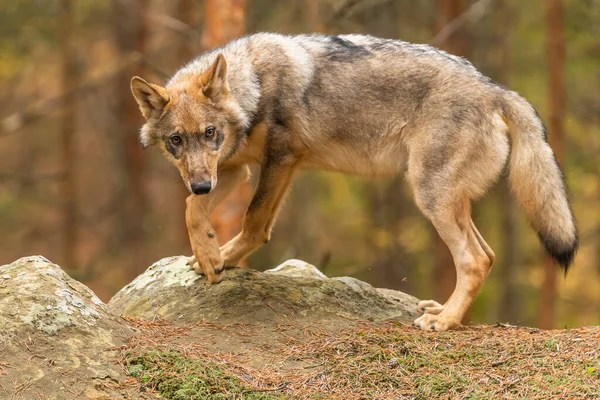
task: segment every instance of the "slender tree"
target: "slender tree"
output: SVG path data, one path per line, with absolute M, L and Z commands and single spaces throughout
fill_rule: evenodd
M 591 13 L 590 19 L 593 23 L 595 27 L 594 33 L 596 37 L 600 37 L 600 24 L 595 23 L 595 22 L 600 16 L 600 3 L 596 3 L 595 12 Z M 600 229 L 597 229 L 595 242 L 596 250 L 596 267 L 599 274 L 600 274 Z M 600 151 L 597 151 L 597 157 L 596 170 L 598 179 L 597 184 L 600 188 Z M 598 127 L 600 125 L 600 100 L 596 104 L 595 120 Z M 600 41 L 596 41 L 596 45 L 593 54 L 600 54 Z M 600 83 L 600 69 L 598 69 L 596 73 L 598 83 Z M 596 200 L 600 205 L 600 191 L 598 191 Z M 599 84 L 595 93 L 600 93 L 600 86 Z M 600 225 L 600 221 L 597 221 L 599 227 Z
M 225 44 L 231 40 L 244 34 L 245 28 L 246 0 L 206 0 L 205 5 L 205 23 L 203 35 L 203 48 L 208 49 Z M 225 243 L 239 233 L 241 226 L 241 221 L 249 201 L 251 189 L 249 183 L 243 183 L 216 208 L 211 216 L 211 223 L 221 244 Z
M 564 35 L 564 13 L 562 0 L 546 0 L 547 10 L 548 54 L 548 78 L 550 102 L 550 129 L 549 142 L 553 150 L 559 165 L 564 165 L 564 146 L 565 142 L 564 123 L 565 92 L 564 77 L 565 56 Z M 546 329 L 553 328 L 555 323 L 555 300 L 557 292 L 557 270 L 552 260 L 547 255 L 543 261 L 544 279 L 541 291 L 539 314 L 539 327 Z
M 367 238 L 371 246 L 370 252 L 374 255 L 374 261 L 371 266 L 374 275 L 370 279 L 374 286 L 395 289 L 400 289 L 407 292 L 414 290 L 412 269 L 409 267 L 411 263 L 410 257 L 400 243 L 398 239 L 401 230 L 406 228 L 404 222 L 413 210 L 411 202 L 402 184 L 402 178 L 398 177 L 391 180 L 384 186 L 374 182 L 368 185 L 369 219 L 372 225 L 368 230 Z M 381 236 L 371 234 L 377 231 Z
M 308 30 L 315 30 L 320 28 L 321 23 L 320 4 L 320 0 L 304 0 L 304 9 L 306 24 L 308 26 Z
M 203 35 L 203 43 L 205 48 L 211 48 L 225 44 L 231 40 L 244 34 L 245 32 L 246 6 L 247 0 L 207 0 L 205 3 L 205 25 Z
M 412 200 L 405 189 L 402 177 L 397 177 L 386 182 L 378 180 L 366 183 L 368 188 L 367 193 L 370 228 L 366 231 L 371 253 L 374 259 L 371 265 L 372 277 L 368 277 L 372 283 L 379 287 L 398 289 L 409 292 L 414 289 L 410 274 L 414 270 L 407 268 L 411 263 L 409 256 L 399 241 L 399 237 L 402 229 L 406 229 L 404 223 L 412 211 Z M 370 32 L 382 35 L 393 30 L 398 21 L 394 11 L 394 4 L 390 3 L 380 6 L 386 8 L 385 12 L 373 7 L 366 10 L 359 16 L 363 19 L 360 23 Z M 379 232 L 374 236 L 372 232 Z
M 75 114 L 76 102 L 75 93 L 70 89 L 76 85 L 77 75 L 76 65 L 74 65 L 75 53 L 73 47 L 74 9 L 72 0 L 59 0 L 59 32 L 62 88 L 64 93 L 63 100 L 63 111 L 61 119 L 61 159 L 63 179 L 61 190 L 61 202 L 63 218 L 62 230 L 63 242 L 63 266 L 69 269 L 75 268 L 76 248 L 76 200 L 75 163 L 76 159 L 75 144 Z
M 145 168 L 145 157 L 138 139 L 139 128 L 143 122 L 137 106 L 128 89 L 131 77 L 135 75 L 145 76 L 142 61 L 131 68 L 124 68 L 121 73 L 117 74 L 115 82 L 116 104 L 116 110 L 120 124 L 118 131 L 124 175 L 120 196 L 122 204 L 119 220 L 122 241 L 127 247 L 130 263 L 127 274 L 133 277 L 138 275 L 145 268 L 147 260 L 142 259 L 144 235 L 143 224 L 147 202 L 144 188 Z M 149 4 L 149 0 L 113 0 L 115 39 L 122 58 L 130 57 L 132 53 L 144 54 L 147 38 L 147 11 Z
M 519 320 L 519 293 L 517 289 L 517 266 L 520 256 L 518 222 L 516 205 L 511 193 L 507 178 L 502 180 L 498 193 L 498 201 L 501 209 L 502 220 L 501 224 L 502 234 L 502 256 L 497 259 L 501 283 L 501 294 L 498 313 L 502 321 L 516 322 Z M 511 24 L 513 12 L 508 0 L 498 0 L 497 4 L 498 10 L 499 41 L 500 58 L 498 62 L 498 81 L 508 87 L 509 83 L 512 63 L 511 54 Z

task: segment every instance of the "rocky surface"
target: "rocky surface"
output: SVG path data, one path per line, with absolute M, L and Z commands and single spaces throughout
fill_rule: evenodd
M 126 378 L 123 369 L 115 362 L 122 342 L 133 334 L 132 330 L 121 318 L 113 316 L 102 301 L 86 286 L 72 279 L 58 266 L 39 256 L 21 258 L 11 264 L 0 266 L 0 398 L 31 399 L 39 398 L 48 399 L 116 399 L 127 398 L 125 394 L 115 389 L 113 384 Z
M 480 398 L 534 398 L 541 393 L 547 398 L 599 398 L 597 363 L 600 329 L 593 327 L 554 331 L 515 327 L 503 323 L 493 327 L 480 326 L 441 334 L 429 334 L 394 321 L 411 322 L 415 316 L 417 299 L 397 291 L 376 288 L 352 277 L 327 278 L 316 267 L 299 260 L 289 260 L 266 273 L 242 269 L 227 270 L 221 284 L 211 285 L 187 266 L 185 256 L 160 260 L 114 296 L 107 306 L 84 285 L 70 278 L 60 267 L 41 257 L 24 257 L 10 264 L 0 266 L 0 399 L 22 400 L 39 399 L 234 399 L 357 399 L 456 398 L 468 396 Z M 521 357 L 524 347 L 532 357 Z M 488 379 L 490 370 L 497 379 Z
M 165 323 L 192 346 L 200 343 L 216 352 L 240 352 L 243 347 L 251 362 L 265 363 L 262 349 L 277 345 L 281 339 L 280 327 L 287 324 L 286 335 L 303 335 L 305 322 L 331 329 L 338 329 L 364 320 L 377 321 L 388 319 L 410 322 L 415 318 L 417 299 L 404 293 L 374 288 L 366 283 L 350 277 L 328 278 L 315 267 L 300 260 L 290 260 L 267 272 L 236 268 L 227 270 L 221 283 L 212 285 L 186 265 L 187 257 L 172 257 L 158 261 L 123 289 L 106 305 L 86 286 L 72 279 L 57 265 L 40 256 L 22 258 L 10 264 L 0 266 L 0 398 L 21 399 L 150 399 L 158 397 L 132 381 L 121 364 L 131 350 L 143 337 L 152 342 L 156 326 Z M 249 323 L 256 333 L 235 336 L 232 326 L 244 326 L 231 323 Z M 215 330 L 228 331 L 231 334 L 213 335 Z M 121 316 L 136 318 L 129 321 Z
M 278 266 L 272 269 L 265 271 L 265 273 L 285 276 L 292 277 L 299 277 L 321 279 L 327 279 L 327 276 L 321 272 L 318 268 L 304 261 L 296 259 L 291 259 L 284 262 Z
M 311 320 L 349 318 L 375 321 L 393 319 L 408 323 L 415 320 L 417 299 L 401 292 L 375 289 L 371 285 L 353 278 L 345 277 L 329 279 L 313 266 L 298 260 L 290 260 L 272 270 L 264 272 L 238 268 L 228 269 L 222 282 L 216 285 L 209 284 L 204 277 L 197 275 L 187 266 L 185 257 L 171 257 L 159 261 L 150 267 L 130 284 L 126 286 L 111 299 L 108 306 L 115 314 L 138 318 L 151 319 L 161 318 L 172 322 L 191 323 L 201 321 L 227 323 L 233 322 L 278 321 L 290 318 Z

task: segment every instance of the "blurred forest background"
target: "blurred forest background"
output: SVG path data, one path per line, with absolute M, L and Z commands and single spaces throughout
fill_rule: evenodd
M 496 264 L 469 316 L 469 321 L 493 323 L 499 321 L 551 328 L 600 324 L 600 15 L 600 0 L 213 0 L 1 0 L 0 9 L 0 265 L 30 254 L 41 254 L 64 267 L 74 277 L 88 284 L 104 301 L 153 262 L 165 256 L 191 254 L 184 222 L 184 198 L 188 195 L 176 171 L 156 150 L 142 151 L 136 138 L 143 121 L 128 87 L 133 74 L 161 84 L 182 65 L 205 50 L 247 33 L 269 31 L 293 34 L 298 32 L 363 33 L 421 43 L 430 43 L 468 59 L 486 75 L 526 96 L 535 106 L 550 130 L 550 141 L 565 172 L 580 230 L 581 248 L 567 279 L 547 260 L 536 237 L 502 181 L 474 209 L 476 225 L 497 254 Z M 424 299 L 444 301 L 454 286 L 454 269 L 449 254 L 428 221 L 417 211 L 403 177 L 373 180 L 326 173 L 301 173 L 274 229 L 272 240 L 248 260 L 250 267 L 261 269 L 271 268 L 287 258 L 300 258 L 319 266 L 328 276 L 351 275 L 377 286 L 403 290 Z M 221 242 L 235 234 L 251 189 L 244 186 L 212 215 Z

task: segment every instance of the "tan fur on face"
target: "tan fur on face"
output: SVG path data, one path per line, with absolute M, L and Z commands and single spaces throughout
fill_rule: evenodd
M 169 100 L 169 96 L 164 88 L 158 85 L 146 82 L 144 79 L 137 77 L 133 77 L 131 83 L 131 90 L 139 106 L 143 116 L 147 119 L 153 118 L 160 114 Z
M 167 87 L 163 87 L 149 83 L 140 78 L 135 77 L 132 81 L 132 91 L 147 121 L 142 131 L 141 139 L 143 144 L 156 144 L 178 169 L 186 186 L 190 188 L 191 183 L 211 180 L 213 189 L 217 183 L 217 169 L 219 162 L 235 152 L 233 147 L 240 144 L 240 126 L 244 119 L 237 105 L 231 95 L 227 81 L 227 63 L 222 55 L 217 57 L 214 63 L 204 72 L 191 81 L 175 83 Z M 211 141 L 205 139 L 205 132 L 208 127 L 215 127 L 217 136 Z M 169 141 L 174 134 L 183 138 L 181 147 L 171 145 Z
M 210 180 L 216 187 L 217 179 L 217 169 L 219 157 L 223 150 L 223 144 L 216 150 L 211 143 L 203 139 L 205 130 L 208 126 L 214 126 L 226 137 L 229 132 L 225 121 L 210 116 L 203 112 L 206 108 L 202 103 L 210 101 L 199 93 L 195 97 L 185 92 L 179 93 L 171 91 L 171 97 L 177 100 L 170 105 L 168 113 L 163 120 L 163 125 L 160 129 L 162 133 L 158 141 L 159 146 L 163 153 L 178 169 L 186 186 L 190 188 L 190 183 Z M 182 147 L 177 156 L 172 154 L 168 149 L 170 136 L 174 134 L 180 135 L 183 141 Z

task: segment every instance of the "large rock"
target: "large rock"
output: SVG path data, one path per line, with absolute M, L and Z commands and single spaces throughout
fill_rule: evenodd
M 149 319 L 161 318 L 169 321 L 186 323 L 199 321 L 227 323 L 232 322 L 258 322 L 286 320 L 291 317 L 295 319 L 322 320 L 334 318 L 373 320 L 395 319 L 405 322 L 411 322 L 415 319 L 417 299 L 397 291 L 376 289 L 367 283 L 347 277 L 329 279 L 314 267 L 298 260 L 289 261 L 274 269 L 265 273 L 249 269 L 236 268 L 227 270 L 221 283 L 214 285 L 209 284 L 204 277 L 198 275 L 187 265 L 185 257 L 171 257 L 159 261 L 151 266 L 141 275 L 115 295 L 108 304 L 110 310 L 119 315 Z
M 22 258 L 8 265 L 0 266 L 0 398 L 31 399 L 100 399 L 157 398 L 152 393 L 141 392 L 127 383 L 128 378 L 119 364 L 120 356 L 134 335 L 151 334 L 119 317 L 123 315 L 148 319 L 161 318 L 177 323 L 214 322 L 251 322 L 267 327 L 277 327 L 279 322 L 306 321 L 346 325 L 349 320 L 371 320 L 396 319 L 409 322 L 415 318 L 416 299 L 400 292 L 376 289 L 362 281 L 347 277 L 329 279 L 313 266 L 298 260 L 289 261 L 266 273 L 240 268 L 228 270 L 221 284 L 212 285 L 186 265 L 186 257 L 174 257 L 160 260 L 114 296 L 107 307 L 84 285 L 72 279 L 58 266 L 39 256 Z M 221 342 L 227 342 L 227 334 L 215 339 L 211 333 L 214 349 Z M 268 336 L 260 343 L 271 343 Z
M 58 266 L 39 256 L 22 258 L 10 264 L 0 266 L 0 398 L 43 399 L 121 399 L 129 396 L 115 388 L 115 383 L 125 378 L 122 370 L 116 361 L 119 349 L 124 339 L 131 336 L 132 330 L 121 319 L 110 314 L 105 304 L 86 286 L 72 279 Z

